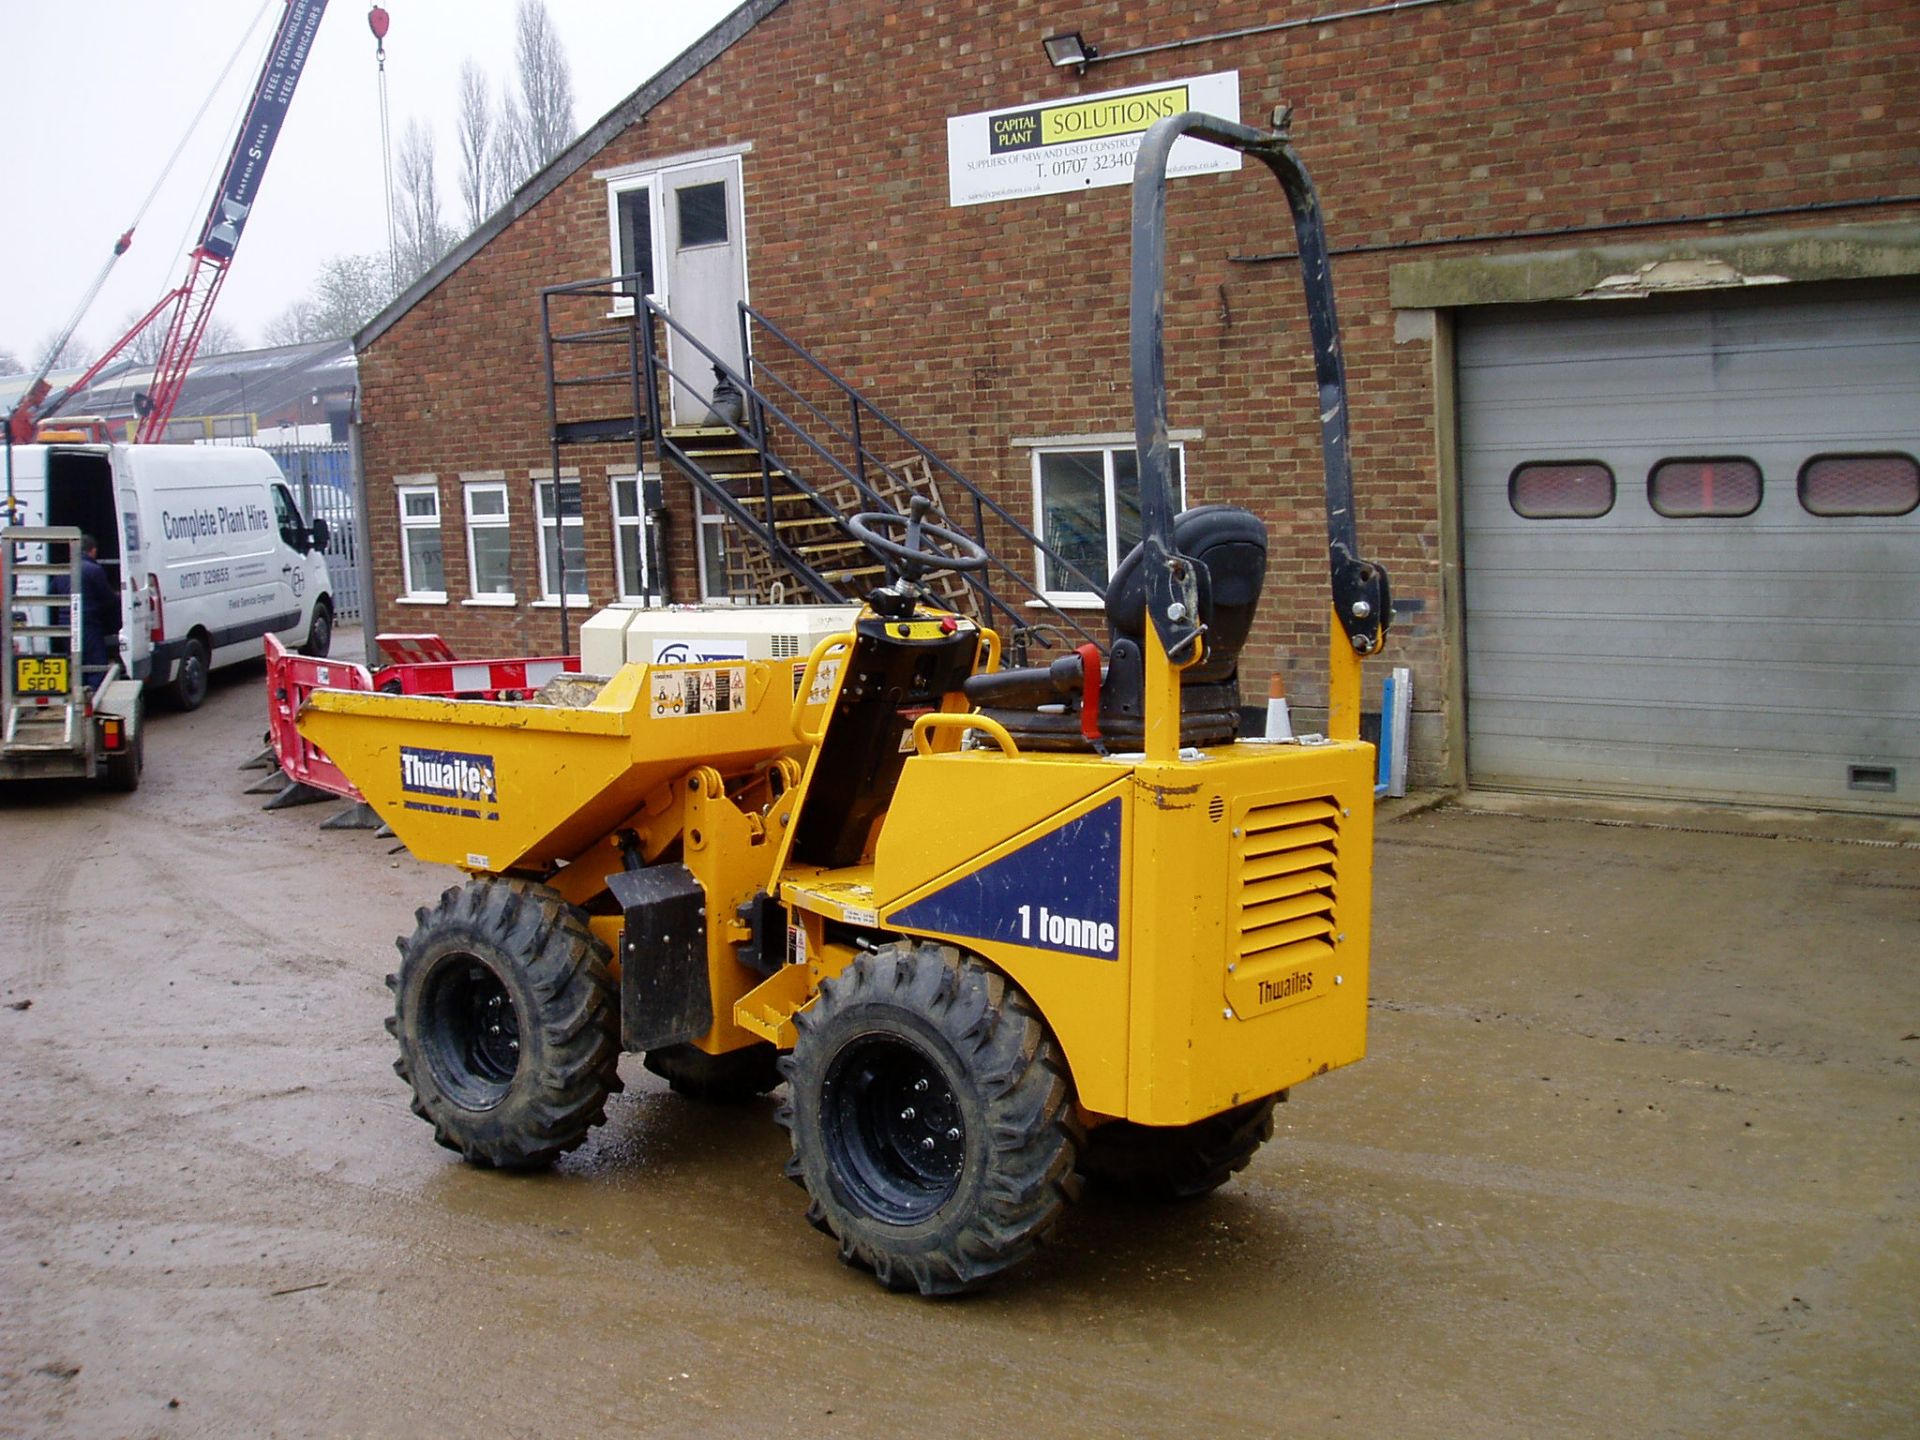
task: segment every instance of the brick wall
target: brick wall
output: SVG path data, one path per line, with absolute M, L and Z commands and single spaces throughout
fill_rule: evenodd
M 960 208 L 947 205 L 946 120 L 951 115 L 1238 68 L 1244 120 L 1291 104 L 1295 143 L 1318 181 L 1336 249 L 1863 199 L 1912 190 L 1920 165 L 1920 27 L 1910 0 L 1476 0 L 1098 64 L 1083 79 L 1044 64 L 1040 37 L 1070 23 L 1108 51 L 1322 12 L 1318 3 L 1083 3 L 1057 14 L 1007 2 L 904 6 L 871 0 L 790 0 L 505 230 L 373 343 L 361 359 L 375 587 L 385 628 L 439 628 L 465 653 L 550 649 L 558 630 L 551 611 L 468 607 L 458 473 L 504 469 L 517 511 L 516 591 L 538 594 L 527 473 L 547 468 L 537 289 L 608 271 L 606 192 L 593 170 L 744 142 L 745 205 L 753 301 L 1017 514 L 1031 514 L 1030 458 L 1009 437 L 1131 430 L 1126 353 L 1127 190 L 1122 187 Z M 1230 258 L 1292 248 L 1278 187 L 1254 167 L 1173 182 L 1166 327 L 1172 424 L 1204 432 L 1187 450 L 1189 503 L 1228 498 L 1259 510 L 1274 534 L 1269 595 L 1243 665 L 1251 699 L 1278 668 L 1308 704 L 1322 683 L 1326 604 L 1314 383 L 1296 265 Z M 1405 612 L 1387 662 L 1413 665 L 1421 710 L 1440 704 L 1445 671 L 1434 357 L 1426 329 L 1397 330 L 1386 283 L 1392 250 L 1335 259 L 1349 373 L 1358 515 L 1364 548 L 1390 568 Z M 421 472 L 441 477 L 449 605 L 395 606 L 401 586 L 391 477 Z M 628 462 L 611 449 L 568 451 L 582 473 L 594 601 L 613 595 L 613 543 L 604 475 Z M 687 493 L 671 480 L 670 566 L 685 599 L 694 575 Z M 1460 245 L 1456 253 L 1499 255 L 1576 243 L 1563 237 Z M 1772 229 L 1835 221 L 1827 214 L 1749 222 Z

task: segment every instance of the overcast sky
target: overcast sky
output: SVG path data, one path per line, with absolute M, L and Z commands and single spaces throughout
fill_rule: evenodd
M 78 332 L 96 354 L 179 279 L 280 13 L 281 0 L 0 0 L 9 65 L 0 94 L 0 164 L 4 164 L 5 224 L 0 226 L 0 347 L 24 361 L 67 320 L 251 25 L 251 38 Z M 334 254 L 385 250 L 386 237 L 375 46 L 367 24 L 368 0 L 330 0 L 216 312 L 249 345 L 285 306 L 305 293 L 319 265 Z M 386 69 L 393 142 L 416 114 L 434 126 L 443 214 L 456 228 L 462 224 L 455 117 L 458 70 L 470 55 L 501 85 L 512 79 L 515 0 L 384 0 L 390 16 Z M 731 10 L 738 0 L 548 0 L 548 8 L 572 66 L 578 128 L 584 130 Z

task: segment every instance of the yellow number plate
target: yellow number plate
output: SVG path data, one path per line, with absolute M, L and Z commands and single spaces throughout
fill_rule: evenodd
M 15 693 L 24 696 L 41 695 L 65 695 L 69 688 L 69 657 L 17 656 L 15 660 L 16 671 L 15 682 Z

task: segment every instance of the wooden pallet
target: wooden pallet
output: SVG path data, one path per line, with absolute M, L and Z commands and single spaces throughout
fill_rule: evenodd
M 852 481 L 841 476 L 818 488 L 819 502 L 789 483 L 784 472 L 775 471 L 770 517 L 757 451 L 736 444 L 699 450 L 702 466 L 727 488 L 738 504 L 771 526 L 783 544 L 831 584 L 854 598 L 885 582 L 886 567 L 842 528 L 841 518 L 871 508 L 871 502 Z M 818 601 L 776 555 L 733 526 L 723 527 L 727 594 L 756 604 L 806 604 Z M 924 457 L 916 455 L 901 464 L 871 470 L 866 479 L 873 492 L 896 511 L 905 513 L 915 493 L 933 501 L 935 523 L 948 524 L 932 469 Z M 930 577 L 928 588 L 942 605 L 976 617 L 974 591 L 957 575 L 947 573 Z

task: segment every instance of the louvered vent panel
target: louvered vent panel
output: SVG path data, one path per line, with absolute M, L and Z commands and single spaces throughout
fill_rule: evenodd
M 1248 812 L 1239 837 L 1239 937 L 1237 951 L 1241 964 L 1251 960 L 1304 963 L 1331 953 L 1337 879 L 1340 811 L 1334 801 L 1322 799 L 1257 806 Z

